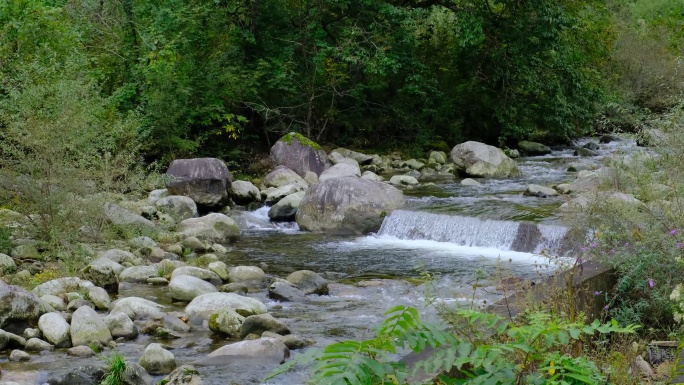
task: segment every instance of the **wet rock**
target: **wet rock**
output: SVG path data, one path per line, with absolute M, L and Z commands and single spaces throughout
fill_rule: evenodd
M 201 240 L 215 242 L 233 242 L 240 238 L 240 232 L 238 227 L 234 220 L 224 214 L 216 213 L 212 213 L 202 217 L 186 219 L 180 222 L 178 229 L 182 237 L 196 237 Z
M 208 362 L 212 363 L 231 362 L 238 359 L 245 359 L 277 364 L 283 363 L 290 355 L 289 349 L 280 341 L 270 338 L 260 338 L 260 339 L 244 341 L 224 346 L 212 352 L 208 356 Z
M 98 385 L 105 375 L 104 368 L 96 366 L 83 366 L 72 370 L 66 374 L 60 374 L 51 376 L 48 380 L 48 384 L 53 385 Z
M 138 329 L 128 315 L 124 313 L 112 313 L 103 318 L 113 338 L 117 338 L 121 337 L 125 339 L 135 339 L 138 335 Z
M 188 365 L 184 365 L 175 369 L 166 379 L 167 380 L 166 385 L 203 385 L 205 384 L 195 367 Z
M 26 346 L 27 340 L 20 336 L 0 329 L 0 345 L 5 344 L 5 347 L 23 348 Z
M 139 363 L 149 374 L 167 374 L 172 372 L 176 367 L 176 362 L 173 353 L 165 349 L 159 343 L 153 343 L 148 345 L 140 358 Z
M 74 347 L 67 349 L 67 354 L 71 356 L 80 357 L 82 358 L 95 356 L 96 352 L 92 350 L 93 349 L 88 346 L 76 346 L 78 347 Z
M 591 157 L 596 156 L 599 154 L 597 152 L 586 148 L 581 147 L 577 147 L 574 152 L 574 156 L 587 157 Z
M 292 273 L 286 277 L 286 280 L 292 283 L 296 287 L 306 294 L 311 294 L 328 295 L 329 290 L 328 287 L 328 281 L 315 272 L 308 270 L 300 270 Z
M 17 350 L 15 349 L 10 353 L 9 357 L 9 361 L 18 362 L 29 361 L 31 356 L 27 353 L 21 350 Z
M 417 179 L 411 176 L 405 175 L 395 175 L 390 178 L 390 179 L 389 183 L 395 186 L 411 186 L 416 185 L 419 183 Z
M 323 182 L 331 179 L 343 177 L 355 177 L 360 178 L 361 174 L 360 168 L 357 163 L 353 164 L 346 162 L 341 162 L 336 164 L 330 168 L 324 171 L 319 177 L 319 182 Z
M 193 159 L 176 159 L 168 166 L 167 175 L 171 178 L 166 187 L 172 195 L 180 195 L 189 197 L 195 202 L 200 205 L 209 206 L 221 206 L 225 204 L 227 200 L 233 178 L 225 164 L 222 160 L 215 158 L 197 158 Z
M 286 197 L 290 195 L 305 191 L 308 186 L 303 186 L 299 184 L 289 184 L 273 189 L 269 190 L 268 193 L 264 199 L 265 205 L 273 205 L 279 202 Z
M 211 271 L 218 275 L 221 280 L 224 281 L 228 281 L 229 277 L 229 270 L 227 266 L 224 262 L 218 261 L 214 262 L 212 262 L 208 264 L 207 268 Z
M 189 303 L 185 309 L 185 311 L 192 322 L 196 323 L 208 320 L 211 315 L 223 309 L 228 309 L 233 310 L 242 315 L 247 316 L 255 314 L 262 314 L 267 312 L 266 306 L 258 300 L 253 298 L 241 296 L 234 293 L 209 293 L 198 296 Z
M 149 278 L 156 277 L 160 276 L 158 268 L 155 266 L 131 266 L 122 271 L 119 275 L 119 282 L 140 283 L 145 283 Z
M 495 147 L 473 141 L 469 141 L 455 146 L 451 152 L 451 157 L 453 161 L 458 169 L 464 171 L 467 175 L 481 177 L 493 177 L 497 178 L 519 176 L 521 172 L 518 167 L 517 163 L 505 155 L 503 151 Z
M 270 314 L 266 313 L 247 317 L 243 321 L 240 333 L 241 338 L 245 338 L 247 335 L 252 334 L 262 335 L 263 332 L 272 332 L 281 335 L 289 334 L 290 330 L 283 322 L 276 319 Z
M 536 156 L 549 154 L 553 151 L 549 147 L 543 144 L 535 142 L 529 141 L 520 141 L 517 146 L 521 153 L 525 155 L 532 156 Z
M 155 205 L 158 211 L 171 217 L 176 223 L 186 219 L 196 217 L 198 214 L 198 210 L 195 201 L 189 197 L 185 196 L 172 195 L 167 197 L 162 198 L 156 201 Z
M 286 196 L 271 207 L 268 213 L 269 218 L 273 221 L 294 221 L 298 208 L 305 195 L 305 191 L 301 191 Z
M 394 187 L 387 184 L 353 177 L 341 177 L 323 181 L 308 190 L 296 214 L 296 221 L 301 229 L 310 231 L 343 234 L 364 234 L 379 230 L 385 216 L 395 209 L 403 207 L 405 203 L 403 194 Z
M 62 316 L 61 314 L 54 312 L 43 314 L 39 319 L 38 326 L 44 337 L 48 342 L 54 345 L 58 348 L 69 347 L 71 346 L 70 331 L 70 326 Z
M 0 328 L 4 327 L 11 322 L 36 322 L 40 316 L 45 313 L 54 311 L 54 309 L 44 301 L 40 300 L 36 294 L 29 292 L 19 287 L 8 285 L 0 280 Z
M 100 287 L 92 287 L 88 292 L 88 296 L 92 302 L 98 310 L 107 310 L 111 302 L 109 295 L 106 290 Z
M 31 338 L 26 342 L 25 349 L 27 351 L 35 352 L 48 351 L 53 351 L 55 347 L 49 343 L 45 341 L 41 340 L 37 338 Z
M 218 288 L 219 292 L 224 292 L 231 293 L 229 292 L 240 293 L 247 293 L 249 292 L 249 288 L 246 284 L 242 283 L 229 283 L 224 285 L 223 285 Z
M 114 225 L 119 226 L 128 230 L 140 232 L 156 232 L 157 230 L 152 222 L 142 216 L 116 204 L 108 202 L 104 204 L 104 214 L 108 221 Z
M 253 202 L 257 202 L 261 200 L 261 192 L 255 185 L 248 181 L 236 181 L 232 183 L 231 194 L 232 199 L 236 204 L 241 205 L 246 205 Z
M 290 334 L 286 335 L 281 335 L 268 331 L 262 333 L 262 338 L 273 338 L 278 340 L 284 343 L 290 350 L 301 349 L 311 345 L 316 342 L 312 340 L 305 340 L 295 335 Z
M 218 291 L 214 285 L 199 278 L 187 275 L 179 275 L 172 278 L 169 284 L 169 290 L 172 299 L 182 301 L 190 301 L 196 297 L 203 294 L 215 292 Z
M 243 283 L 249 286 L 257 286 L 262 284 L 266 280 L 266 276 L 263 270 L 258 267 L 254 266 L 237 266 L 230 269 L 228 277 L 228 281 L 232 283 Z
M 245 318 L 245 317 L 230 309 L 222 309 L 221 311 L 212 314 L 209 319 L 209 326 L 210 330 L 216 333 L 224 334 L 230 337 L 235 338 L 240 337 L 242 328 L 242 324 Z
M 149 300 L 137 297 L 128 297 L 114 301 L 110 306 L 110 313 L 123 313 L 133 320 L 142 320 L 154 318 L 161 318 L 165 315 L 164 311 L 165 307 Z
M 321 149 L 319 145 L 300 134 L 294 133 L 288 133 L 279 139 L 272 147 L 270 151 L 271 158 L 276 165 L 285 166 L 293 171 L 297 174 L 303 176 L 308 171 L 320 175 L 323 171 L 331 166 L 330 162 L 326 153 Z
M 288 281 L 280 279 L 276 279 L 269 287 L 268 294 L 269 298 L 279 301 L 284 302 L 303 302 L 307 301 L 305 293 L 299 289 L 292 284 Z
M 592 151 L 599 151 L 600 149 L 600 145 L 594 142 L 591 141 L 582 146 L 582 148 L 588 149 Z
M 136 363 L 126 361 L 126 369 L 123 376 L 123 385 L 153 385 L 157 383 L 147 372 L 142 366 Z
M 153 277 L 148 279 L 147 279 L 146 283 L 153 285 L 164 286 L 168 285 L 169 281 L 165 278 L 161 277 Z
M 112 341 L 112 336 L 107 325 L 99 314 L 89 307 L 83 306 L 76 310 L 73 315 L 71 325 L 71 340 L 73 346 L 88 345 L 93 342 L 99 342 L 105 345 Z
M 217 274 L 210 270 L 200 268 L 192 266 L 184 266 L 175 269 L 171 275 L 172 279 L 179 276 L 191 276 L 205 281 L 210 282 L 215 285 L 218 285 L 222 283 L 221 278 Z
M 116 292 L 118 288 L 118 277 L 120 273 L 124 271 L 125 268 L 120 264 L 109 259 L 101 257 L 92 262 L 81 271 L 83 277 L 91 281 L 94 285 L 102 287 L 112 292 Z
M 613 134 L 605 134 L 601 136 L 599 140 L 599 143 L 608 143 L 616 141 L 620 141 L 622 139 L 618 136 Z
M 171 331 L 181 333 L 189 333 L 192 328 L 176 316 L 172 315 L 166 315 L 161 319 L 163 327 Z
M 558 192 L 551 188 L 534 184 L 529 184 L 527 188 L 523 195 L 528 196 L 534 196 L 543 198 L 557 196 Z
M 460 184 L 466 186 L 477 187 L 481 187 L 482 185 L 482 183 L 470 178 L 465 178 L 467 179 L 463 179 Z

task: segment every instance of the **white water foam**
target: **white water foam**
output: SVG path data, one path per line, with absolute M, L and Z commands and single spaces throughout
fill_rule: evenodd
M 270 209 L 270 206 L 264 206 L 254 211 L 247 211 L 242 213 L 240 217 L 244 228 L 249 230 L 270 231 L 295 232 L 299 231 L 299 228 L 296 222 L 271 222 L 268 213 Z

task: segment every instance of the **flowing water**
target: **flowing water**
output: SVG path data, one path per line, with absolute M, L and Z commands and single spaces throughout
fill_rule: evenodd
M 544 198 L 526 197 L 521 194 L 530 183 L 549 185 L 573 181 L 575 174 L 566 171 L 569 164 L 578 160 L 569 148 L 541 157 L 524 158 L 517 160 L 524 175 L 518 178 L 482 181 L 482 187 L 471 187 L 452 182 L 406 191 L 408 203 L 406 209 L 395 211 L 386 218 L 378 234 L 356 237 L 313 234 L 300 231 L 295 224 L 273 224 L 268 221 L 267 208 L 240 214 L 237 221 L 244 235 L 223 260 L 229 265 L 260 265 L 270 278 L 283 277 L 295 270 L 310 269 L 320 273 L 333 282 L 329 296 L 312 296 L 308 303 L 277 303 L 266 298 L 266 288 L 250 295 L 263 301 L 275 317 L 284 321 L 294 334 L 316 341 L 317 346 L 344 339 L 369 337 L 373 326 L 382 322 L 384 310 L 399 304 L 418 307 L 426 318 L 435 319 L 434 311 L 426 304 L 426 296 L 451 305 L 477 306 L 494 301 L 503 295 L 493 283 L 503 274 L 539 281 L 553 272 L 554 264 L 545 255 L 561 255 L 569 250 L 567 232 L 556 212 L 557 207 L 565 201 L 564 197 Z M 196 364 L 207 384 L 260 384 L 272 367 L 243 363 L 218 367 L 204 365 L 200 362 L 206 354 L 226 343 L 206 330 L 200 330 L 177 340 L 163 341 L 172 348 L 178 364 Z M 1 380 L 28 378 L 25 383 L 41 383 L 52 372 L 94 363 L 97 359 L 73 358 L 59 351 L 33 357 L 29 363 L 12 363 L 0 359 L 6 374 Z M 124 285 L 118 295 L 145 297 L 180 312 L 184 305 L 171 303 L 167 288 L 143 285 Z M 147 335 L 116 348 L 129 360 L 136 362 L 146 345 L 152 341 Z M 629 152 L 635 145 L 631 140 L 603 145 L 598 157 L 583 159 L 585 163 L 599 162 L 601 158 L 620 151 Z M 305 375 L 300 369 L 272 380 L 268 384 L 303 384 Z M 432 280 L 427 284 L 421 273 L 430 273 Z M 491 277 L 474 284 L 478 275 Z

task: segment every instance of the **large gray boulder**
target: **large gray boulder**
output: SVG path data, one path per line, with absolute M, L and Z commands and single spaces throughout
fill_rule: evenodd
M 150 374 L 167 374 L 172 372 L 176 367 L 176 363 L 174 355 L 169 351 L 165 349 L 159 343 L 150 343 L 145 350 L 139 360 L 139 364 Z
M 510 177 L 522 175 L 516 162 L 504 154 L 501 149 L 481 143 L 473 141 L 469 141 L 455 146 L 451 152 L 451 157 L 457 168 L 470 176 L 485 177 Z
M 271 221 L 294 221 L 296 213 L 306 193 L 305 191 L 301 191 L 286 196 L 273 205 L 269 210 L 268 215 Z
M 88 345 L 93 342 L 99 342 L 105 345 L 112 341 L 112 335 L 107 325 L 101 316 L 88 306 L 81 306 L 72 314 L 71 329 L 71 341 L 73 346 Z
M 384 183 L 353 177 L 341 177 L 324 181 L 309 189 L 298 209 L 296 216 L 296 221 L 301 229 L 310 231 L 340 234 L 365 234 L 379 229 L 386 215 L 406 204 L 402 193 L 394 187 Z
M 285 166 L 292 170 L 302 177 L 309 171 L 319 175 L 326 169 L 331 166 L 330 162 L 324 150 L 316 143 L 300 134 L 294 133 L 289 133 L 280 138 L 272 147 L 270 152 L 272 160 L 279 166 Z
M 125 268 L 120 264 L 109 259 L 101 257 L 97 259 L 81 270 L 82 276 L 90 281 L 95 285 L 102 287 L 111 292 L 116 292 L 118 289 L 118 277 L 120 273 L 124 271 Z
M 42 315 L 39 320 L 38 326 L 43 335 L 46 340 L 58 348 L 70 347 L 71 343 L 70 336 L 70 326 L 61 314 L 56 312 L 52 312 Z
M 39 296 L 50 295 L 61 296 L 68 292 L 73 292 L 81 290 L 88 290 L 95 286 L 92 282 L 76 277 L 62 277 L 64 278 L 59 278 L 45 282 L 35 287 L 32 291 Z
M 185 312 L 193 323 L 197 324 L 204 321 L 208 321 L 211 315 L 218 312 L 223 309 L 230 309 L 244 316 L 267 313 L 266 307 L 263 303 L 256 299 L 239 295 L 234 293 L 219 293 L 209 293 L 201 295 L 193 299 L 185 308 Z
M 212 213 L 202 217 L 186 219 L 179 224 L 179 233 L 184 237 L 195 237 L 201 240 L 220 243 L 233 242 L 240 238 L 240 231 L 234 220 L 224 214 L 216 213 Z
M 52 307 L 42 300 L 34 293 L 29 292 L 19 287 L 9 285 L 0 280 L 0 329 L 13 322 L 36 322 L 40 316 L 46 313 L 54 311 Z
M 114 225 L 131 232 L 148 233 L 155 232 L 156 230 L 155 225 L 149 220 L 136 213 L 116 204 L 108 202 L 104 204 L 104 214 L 107 220 Z
M 167 184 L 167 188 L 171 194 L 187 196 L 199 205 L 208 206 L 222 206 L 227 202 L 233 178 L 225 164 L 222 160 L 215 158 L 197 158 L 193 159 L 178 159 L 173 161 L 170 165 L 166 173 L 170 180 Z
M 203 280 L 202 279 L 187 275 L 180 275 L 172 278 L 169 284 L 169 290 L 172 299 L 182 301 L 190 301 L 200 295 L 208 293 L 217 292 L 216 287 L 210 283 Z
M 155 203 L 157 210 L 162 213 L 170 216 L 174 221 L 179 222 L 186 219 L 196 217 L 198 214 L 197 206 L 194 200 L 187 196 L 173 195 L 158 199 Z
M 212 352 L 208 356 L 208 363 L 219 364 L 223 362 L 232 362 L 240 359 L 275 364 L 281 364 L 289 357 L 290 353 L 286 345 L 282 342 L 276 339 L 270 338 L 262 338 L 254 340 L 248 340 L 226 345 Z
M 241 205 L 246 205 L 253 202 L 257 202 L 261 200 L 261 193 L 259 189 L 252 183 L 248 181 L 243 181 L 239 180 L 232 183 L 231 194 L 232 199 L 236 204 Z
M 353 176 L 361 178 L 361 172 L 357 162 L 353 161 L 354 162 L 341 162 L 336 164 L 330 168 L 324 171 L 319 177 L 319 182 L 323 182 L 330 179 L 348 176 Z
M 161 318 L 165 315 L 164 311 L 165 307 L 152 301 L 143 298 L 135 297 L 127 297 L 114 301 L 110 306 L 110 314 L 123 313 L 133 320 L 139 320 L 156 319 Z
M 292 170 L 284 166 L 278 166 L 264 177 L 263 183 L 265 187 L 279 188 L 280 187 L 293 184 L 299 186 L 303 189 L 307 188 L 308 184 L 305 179 Z

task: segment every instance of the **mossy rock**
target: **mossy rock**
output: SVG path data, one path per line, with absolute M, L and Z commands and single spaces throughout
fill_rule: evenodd
M 305 146 L 311 147 L 316 150 L 320 150 L 321 146 L 312 140 L 307 138 L 301 134 L 293 132 L 285 135 L 278 140 L 284 142 L 291 146 L 293 140 L 296 138 L 299 142 L 301 144 Z

